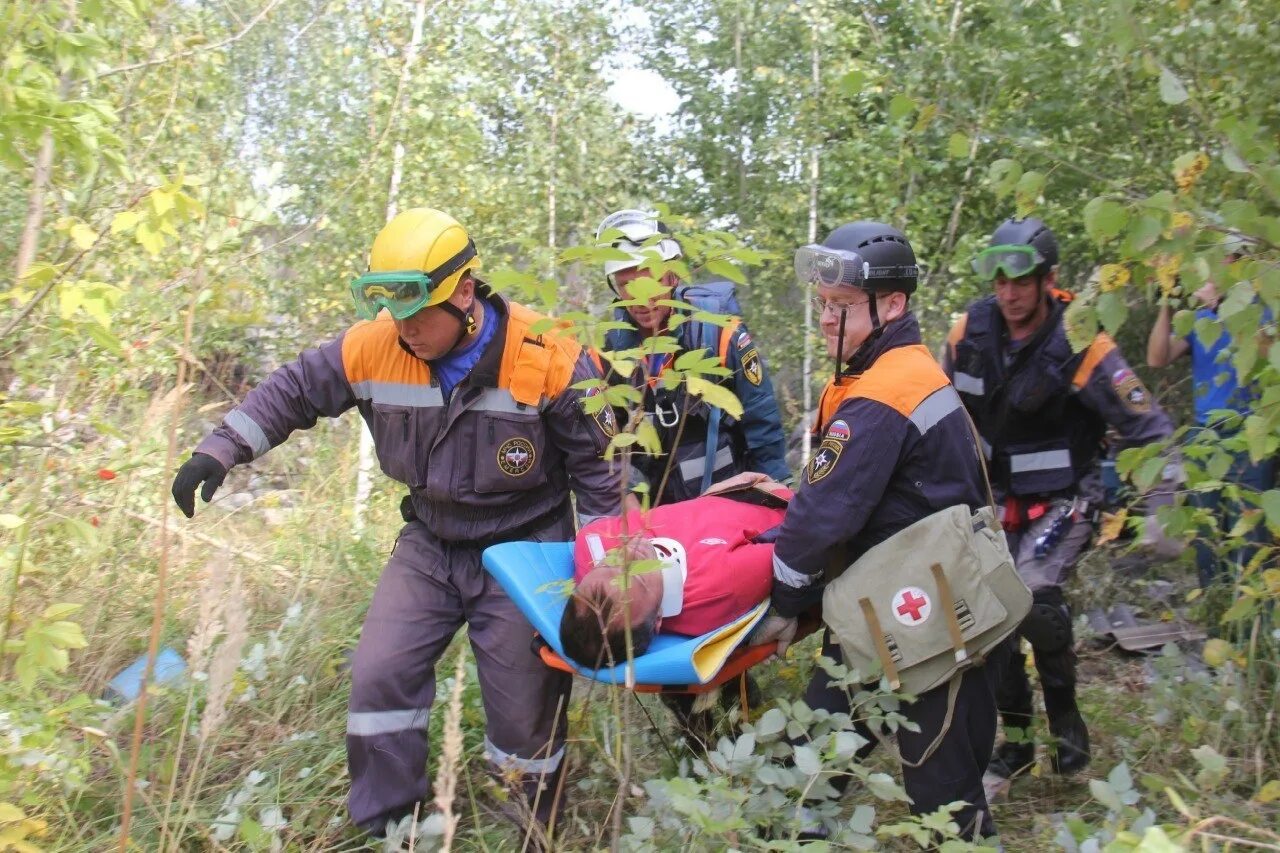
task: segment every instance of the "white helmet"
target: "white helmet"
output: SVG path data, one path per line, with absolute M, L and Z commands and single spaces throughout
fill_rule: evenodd
M 655 213 L 634 209 L 625 209 L 610 214 L 599 225 L 595 236 L 599 243 L 606 233 L 615 230 L 622 233 L 612 240 L 612 246 L 632 256 L 628 259 L 604 261 L 604 271 L 612 284 L 612 275 L 619 271 L 634 268 L 652 258 L 655 252 L 661 260 L 667 261 L 682 257 L 682 253 L 679 243 L 671 237 L 669 228 L 660 221 Z M 645 243 L 660 235 L 668 235 L 654 242 Z

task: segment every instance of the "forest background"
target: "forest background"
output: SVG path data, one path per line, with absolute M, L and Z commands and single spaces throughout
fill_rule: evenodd
M 1189 489 L 1221 489 L 1230 450 L 1272 455 L 1280 435 L 1280 349 L 1258 347 L 1263 305 L 1280 311 L 1280 103 L 1275 82 L 1280 4 L 1274 0 L 778 2 L 774 0 L 351 2 L 300 0 L 5 2 L 0 10 L 0 562 L 0 849 L 107 850 L 127 830 L 136 849 L 357 849 L 363 843 L 343 824 L 345 661 L 397 525 L 398 490 L 380 479 L 366 503 L 355 501 L 360 430 L 354 417 L 322 425 L 232 476 L 213 506 L 178 525 L 166 494 L 175 465 L 246 389 L 299 350 L 338 334 L 353 318 L 347 286 L 389 212 L 418 204 L 446 209 L 468 226 L 495 281 L 540 309 L 600 313 L 609 299 L 589 245 L 599 218 L 617 207 L 664 205 L 687 231 L 726 230 L 738 238 L 746 318 L 768 359 L 788 428 L 797 427 L 827 372 L 823 358 L 806 358 L 804 298 L 789 270 L 792 249 L 853 218 L 887 219 L 909 234 L 926 272 L 914 305 L 934 349 L 963 305 L 984 292 L 967 263 L 997 223 L 1015 213 L 1045 218 L 1063 243 L 1062 284 L 1077 292 L 1071 327 L 1078 340 L 1105 326 L 1138 364 L 1155 304 L 1213 279 L 1228 295 L 1220 318 L 1238 343 L 1230 357 L 1262 387 L 1262 403 L 1237 437 L 1204 436 L 1184 448 Z M 1171 580 L 1176 594 L 1148 607 L 1153 618 L 1197 618 L 1213 630 L 1201 664 L 1172 646 L 1152 664 L 1098 651 L 1086 657 L 1086 714 L 1095 726 L 1095 764 L 1082 780 L 1021 780 L 997 812 L 1009 849 L 1209 849 L 1229 839 L 1280 848 L 1275 603 L 1280 582 L 1267 548 L 1215 602 L 1196 597 L 1186 562 L 1161 563 L 1139 578 L 1118 579 L 1104 550 L 1082 566 L 1081 606 Z M 918 846 L 947 820 L 908 821 L 885 758 L 849 769 L 850 733 L 780 698 L 699 760 L 669 749 L 670 726 L 650 702 L 613 694 L 575 702 L 570 799 L 560 834 L 566 847 L 786 849 L 796 827 L 795 794 L 810 792 L 846 847 Z M 414 832 L 416 845 L 500 849 L 520 840 L 489 808 L 504 792 L 483 774 L 474 676 L 463 651 L 446 657 L 432 735 L 448 727 L 440 778 L 457 784 L 450 808 Z M 152 635 L 187 658 L 196 677 L 148 691 L 146 706 L 101 700 L 109 678 L 146 651 Z M 622 67 L 656 73 L 677 96 L 671 111 L 628 112 L 609 93 Z M 1204 532 L 1227 549 L 1254 524 L 1280 529 L 1280 491 L 1239 496 L 1250 509 L 1233 529 Z M 806 645 L 765 673 L 770 697 L 798 692 L 814 652 Z M 1143 376 L 1185 424 L 1190 381 L 1178 368 Z M 1120 460 L 1138 488 L 1159 476 L 1155 448 Z M 855 772 L 865 783 L 841 804 L 823 783 L 832 772 Z M 1178 506 L 1162 518 L 1173 535 L 1191 535 L 1196 513 Z M 1251 237 L 1242 261 L 1226 266 L 1222 243 L 1234 232 Z M 809 730 L 812 745 L 792 752 L 779 735 Z M 791 768 L 764 764 L 789 753 Z

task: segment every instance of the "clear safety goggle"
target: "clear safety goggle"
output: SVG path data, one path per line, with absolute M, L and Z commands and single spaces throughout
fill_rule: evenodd
M 981 279 L 985 281 L 993 280 L 999 274 L 1003 274 L 1005 278 L 1016 279 L 1030 274 L 1046 260 L 1032 245 L 998 245 L 986 249 L 978 253 L 972 261 L 972 267 Z
M 856 252 L 832 249 L 816 244 L 809 244 L 797 250 L 794 257 L 794 268 L 797 281 L 803 286 L 821 285 L 834 286 L 864 287 L 870 274 L 870 265 Z
M 406 270 L 367 272 L 352 281 L 350 287 L 359 317 L 370 320 L 374 319 L 381 309 L 385 309 L 396 319 L 403 320 L 415 314 L 428 303 L 434 290 L 476 256 L 474 242 L 469 242 L 459 253 L 433 271 Z

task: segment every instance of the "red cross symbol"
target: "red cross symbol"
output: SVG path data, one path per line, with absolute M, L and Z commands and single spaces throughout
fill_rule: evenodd
M 905 616 L 909 614 L 912 621 L 920 621 L 922 617 L 920 612 L 929 605 L 927 598 L 917 597 L 909 590 L 905 590 L 902 596 L 902 603 L 897 608 L 898 614 Z

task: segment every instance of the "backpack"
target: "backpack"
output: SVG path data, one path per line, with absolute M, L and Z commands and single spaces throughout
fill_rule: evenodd
M 672 298 L 691 304 L 696 310 L 741 318 L 742 310 L 736 292 L 736 283 L 724 278 L 715 278 L 710 280 L 682 285 L 675 290 Z M 714 354 L 719 353 L 721 336 L 729 327 L 718 326 L 707 321 L 687 321 L 689 329 L 688 344 L 690 349 L 703 348 Z
M 685 325 L 689 330 L 686 341 L 689 349 L 701 349 L 720 356 L 721 366 L 726 366 L 727 347 L 722 345 L 726 335 L 731 335 L 740 320 L 742 311 L 737 296 L 735 282 L 725 278 L 714 278 L 709 280 L 681 285 L 672 296 L 677 300 L 687 302 L 697 310 L 739 318 L 724 327 L 705 321 L 687 321 Z M 710 406 L 704 456 L 707 461 L 699 493 L 705 493 L 711 484 L 722 413 L 718 407 Z

